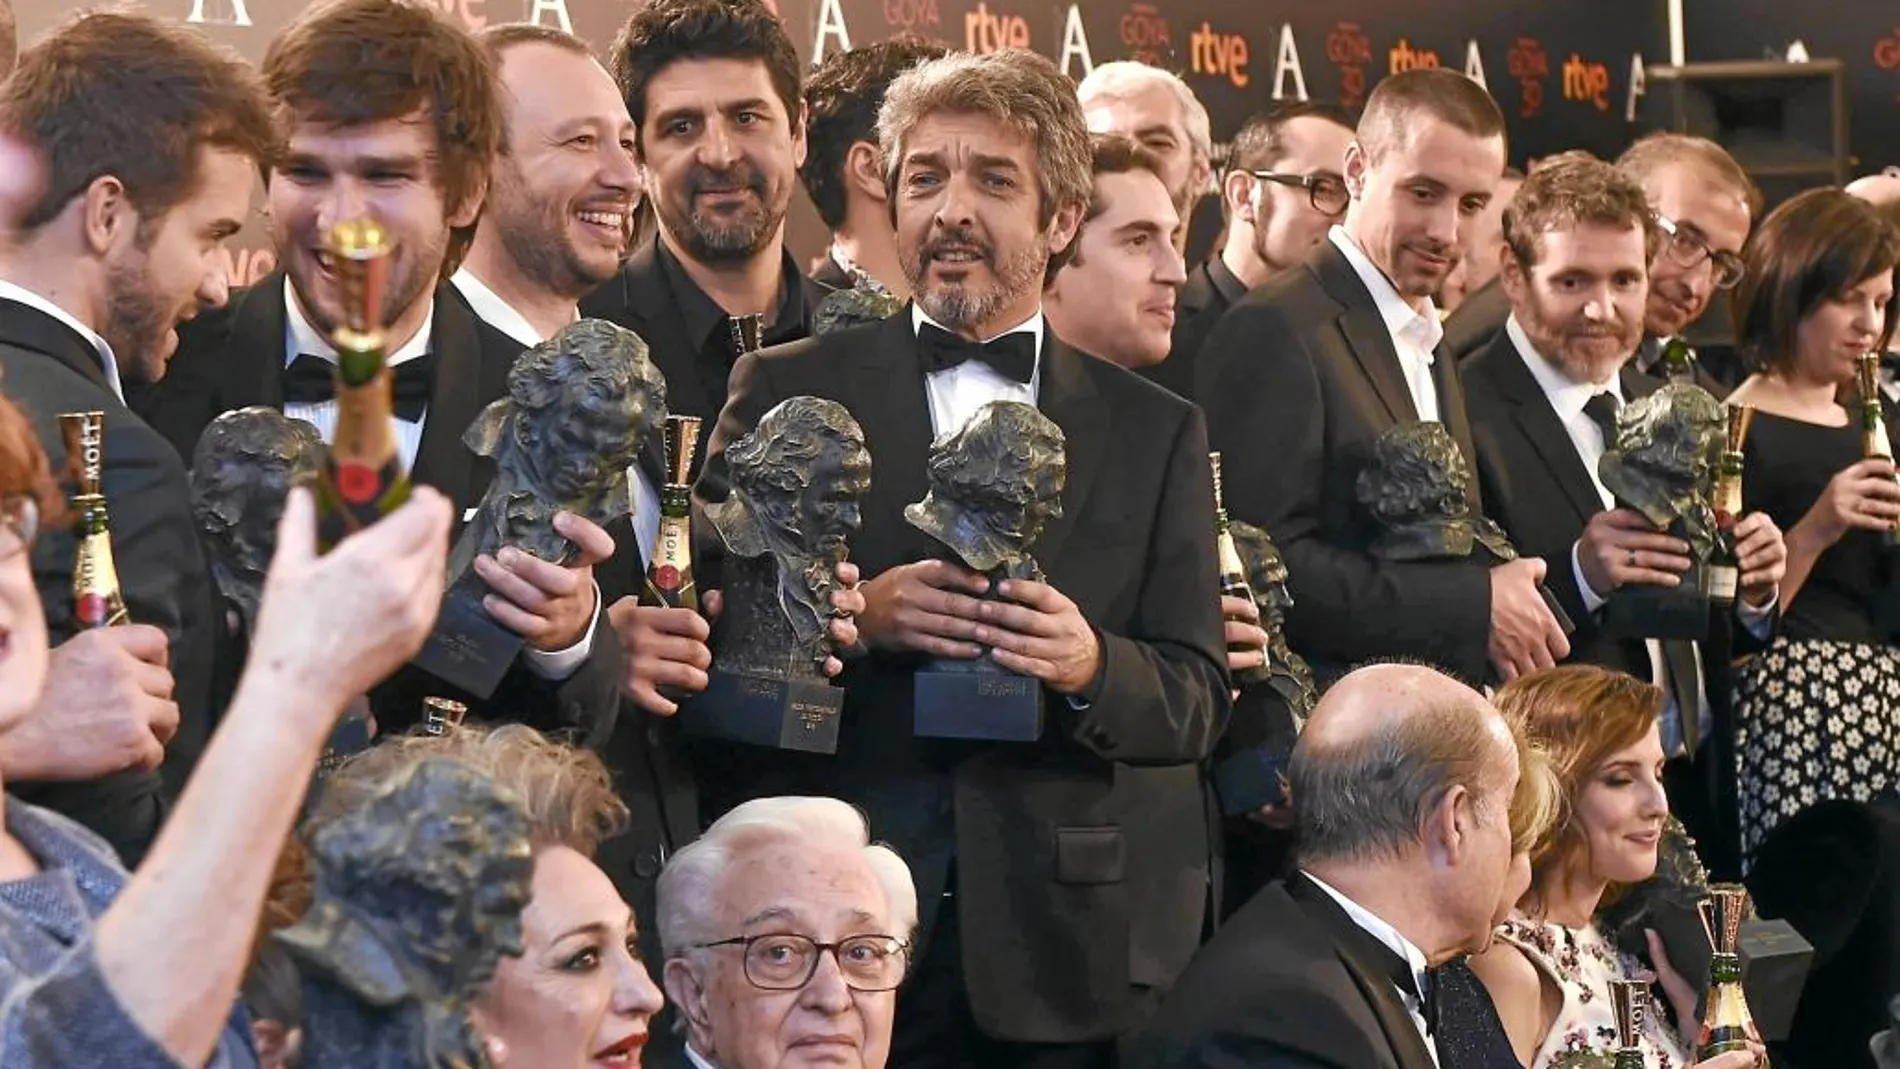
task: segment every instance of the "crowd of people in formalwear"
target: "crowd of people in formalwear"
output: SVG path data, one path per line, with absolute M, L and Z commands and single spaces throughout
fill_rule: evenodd
M 1900 176 L 1804 192 L 1772 208 L 1721 145 L 1682 133 L 1643 136 L 1612 162 L 1574 151 L 1512 169 L 1502 113 L 1478 82 L 1435 68 L 1385 78 L 1357 111 L 1293 101 L 1251 117 L 1219 153 L 1204 109 L 1180 77 L 1130 61 L 1100 64 L 1078 84 L 1028 50 L 973 54 L 905 38 L 830 55 L 809 71 L 763 0 L 652 0 L 607 44 L 528 24 L 469 32 L 407 0 L 326 0 L 291 20 L 253 67 L 184 26 L 133 12 L 84 13 L 21 49 L 0 91 L 0 1067 L 295 1067 L 306 1047 L 297 964 L 272 937 L 312 909 L 310 840 L 428 761 L 456 764 L 502 787 L 530 829 L 532 878 L 518 942 L 469 1008 L 492 1066 L 923 1069 L 1571 1069 L 1612 1063 L 1611 985 L 1650 982 L 1654 1006 L 1637 1039 L 1647 1069 L 1765 1066 L 1766 1045 L 1700 1057 L 1698 987 L 1655 931 L 1629 933 L 1609 912 L 1681 865 L 1748 885 L 1817 948 L 1793 1037 L 1774 1057 L 1798 1069 L 1869 1065 L 1900 988 L 1900 620 L 1892 610 L 1900 480 L 1864 434 L 1858 369 L 1892 341 L 1900 257 Z M 698 609 L 642 598 L 669 474 L 651 448 L 627 471 L 630 515 L 554 520 L 577 552 L 557 563 L 512 548 L 474 560 L 487 614 L 523 641 L 494 692 L 446 726 L 423 711 L 448 685 L 413 663 L 437 621 L 451 541 L 497 474 L 462 433 L 507 387 L 517 357 L 585 316 L 636 332 L 665 380 L 668 411 L 701 419 L 695 516 L 735 494 L 728 452 L 787 398 L 835 401 L 859 424 L 873 473 L 830 605 L 828 674 L 844 696 L 836 753 L 804 753 L 687 735 L 680 708 L 710 685 L 725 545 L 697 522 Z M 290 490 L 254 622 L 219 594 L 191 506 L 190 458 L 218 416 L 258 405 L 335 435 L 337 332 L 351 317 L 329 230 L 369 216 L 392 238 L 382 309 L 409 502 L 320 553 L 311 490 Z M 1605 484 L 1622 411 L 1680 382 L 1755 413 L 1731 535 L 1738 589 L 1690 639 L 1646 637 L 1611 624 L 1617 598 L 1683 584 L 1693 549 Z M 931 450 L 995 401 L 1031 404 L 1061 431 L 1066 472 L 1030 578 L 999 579 L 948 559 L 904 515 L 926 492 Z M 1390 430 L 1432 423 L 1462 473 L 1442 508 L 1509 541 L 1510 553 L 1393 554 L 1363 479 Z M 1034 741 L 942 741 L 912 731 L 920 665 L 981 658 L 1034 682 L 1046 713 Z M 77 627 L 62 412 L 104 412 L 103 483 L 129 626 Z M 1285 566 L 1280 609 L 1221 592 L 1213 452 L 1226 516 L 1266 531 Z M 260 186 L 276 271 L 240 288 L 223 271 Z M 1284 764 L 1277 800 L 1227 809 L 1215 768 L 1255 756 Z M 1312 668 L 1311 710 L 1245 699 L 1283 646 Z M 785 241 L 786 210 L 802 183 L 832 238 L 807 275 Z M 340 716 L 368 702 L 377 741 L 340 764 L 324 758 Z M 821 332 L 825 302 L 855 292 L 890 301 L 888 318 Z M 1225 228 L 1206 263 L 1183 260 L 1194 206 L 1218 196 Z M 762 348 L 736 351 L 731 317 L 759 316 Z M 1900 361 L 1883 360 L 1879 404 L 1900 406 Z

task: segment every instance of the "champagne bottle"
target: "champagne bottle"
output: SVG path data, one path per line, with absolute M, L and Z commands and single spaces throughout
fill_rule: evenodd
M 433 736 L 444 736 L 451 727 L 460 725 L 466 716 L 467 706 L 463 703 L 439 697 L 425 697 L 423 701 L 424 711 L 423 729 L 426 734 Z
M 1733 604 L 1739 586 L 1740 563 L 1736 548 L 1736 527 L 1743 513 L 1742 480 L 1744 469 L 1744 448 L 1754 414 L 1753 406 L 1731 405 L 1726 408 L 1726 439 L 1717 472 L 1713 497 L 1713 506 L 1717 527 L 1716 542 L 1708 564 L 1707 588 L 1712 602 L 1724 607 Z
M 350 533 L 367 526 L 400 506 L 411 496 L 411 482 L 398 450 L 393 421 L 392 378 L 387 366 L 382 316 L 388 269 L 393 248 L 388 232 L 373 219 L 359 218 L 334 225 L 325 238 L 337 280 L 345 322 L 336 328 L 331 339 L 338 355 L 335 374 L 337 413 L 335 429 L 317 487 L 319 546 L 325 552 Z
M 1740 929 L 1748 911 L 1748 892 L 1738 884 L 1715 884 L 1710 886 L 1708 896 L 1698 903 L 1698 911 L 1712 949 L 1708 992 L 1696 1047 L 1698 1060 L 1706 1060 L 1722 1054 L 1746 1049 L 1750 1041 L 1759 1042 L 1759 1031 L 1754 1022 L 1743 988 L 1743 976 L 1739 952 Z
M 653 558 L 649 565 L 642 602 L 651 606 L 698 609 L 698 598 L 692 572 L 690 525 L 691 491 L 691 470 L 697 446 L 701 419 L 686 415 L 667 415 L 664 434 L 667 472 L 667 481 L 661 492 L 661 517 Z
M 1224 506 L 1223 481 L 1221 455 L 1217 450 L 1209 453 L 1214 488 L 1216 533 L 1220 591 L 1222 595 L 1245 600 L 1249 604 L 1256 604 L 1230 526 L 1230 520 Z M 1263 655 L 1263 662 L 1259 667 L 1242 671 L 1237 682 L 1248 683 L 1260 681 L 1268 674 Z M 1236 652 L 1251 651 L 1249 647 L 1235 646 L 1230 648 Z M 1237 615 L 1229 619 L 1244 619 Z
M 1866 353 L 1858 358 L 1857 372 L 1864 457 L 1868 459 L 1880 458 L 1891 462 L 1895 459 L 1889 434 L 1885 423 L 1879 387 L 1879 355 L 1874 353 Z M 1883 533 L 1884 541 L 1890 546 L 1900 544 L 1900 523 Z
M 1641 1037 L 1649 1010 L 1650 990 L 1644 982 L 1614 980 L 1609 983 L 1617 1046 L 1612 1069 L 1645 1069 L 1646 1063 L 1641 1044 Z
M 1693 381 L 1694 375 L 1695 356 L 1689 344 L 1680 337 L 1674 337 L 1662 347 L 1659 363 L 1662 376 L 1669 381 Z
M 113 557 L 107 503 L 102 491 L 103 411 L 60 414 L 58 418 L 76 490 L 70 504 L 78 516 L 76 527 L 77 547 L 73 570 L 74 619 L 78 627 L 87 630 L 130 623 Z

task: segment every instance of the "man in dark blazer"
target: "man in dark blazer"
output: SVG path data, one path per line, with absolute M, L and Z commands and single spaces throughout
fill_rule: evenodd
M 336 403 L 322 392 L 334 355 L 326 336 L 341 316 L 339 294 L 318 247 L 325 227 L 357 213 L 371 214 L 389 231 L 394 247 L 385 302 L 389 358 L 399 397 L 425 402 L 417 409 L 398 403 L 394 431 L 414 480 L 440 489 L 463 515 L 480 501 L 494 470 L 463 443 L 462 434 L 488 403 L 503 396 L 518 344 L 479 321 L 452 289 L 438 284 L 446 261 L 464 250 L 499 129 L 492 62 L 473 38 L 422 10 L 371 0 L 345 0 L 291 26 L 273 44 L 262 71 L 278 100 L 286 152 L 267 182 L 276 252 L 284 268 L 234 296 L 229 305 L 190 324 L 170 374 L 143 405 L 148 419 L 187 458 L 210 420 L 231 409 L 262 404 L 314 422 L 328 435 Z M 613 554 L 612 538 L 594 524 L 568 515 L 556 527 L 582 547 L 577 563 L 564 567 L 522 555 L 509 563 L 479 558 L 474 570 L 491 590 L 487 611 L 528 640 L 496 692 L 474 708 L 602 746 L 614 724 L 625 660 L 611 632 L 592 567 Z M 424 697 L 472 698 L 412 667 L 379 687 L 371 703 L 382 731 L 400 733 L 419 721 Z M 430 125 L 406 121 L 418 93 L 455 96 L 455 107 L 430 108 Z M 381 116 L 340 127 L 315 116 L 346 112 Z
M 1608 164 L 1586 158 L 1547 164 L 1529 178 L 1504 219 L 1509 256 L 1500 279 L 1515 308 L 1500 336 L 1464 366 L 1479 471 L 1489 509 L 1521 553 L 1546 560 L 1548 586 L 1576 624 L 1570 660 L 1615 668 L 1656 683 L 1670 696 L 1661 722 L 1672 806 L 1697 838 L 1709 868 L 1724 878 L 1738 876 L 1739 816 L 1734 807 L 1730 660 L 1768 639 L 1786 556 L 1781 534 L 1765 513 L 1739 517 L 1736 530 L 1742 589 L 1733 615 L 1717 614 L 1701 642 L 1650 640 L 1609 631 L 1600 610 L 1620 586 L 1667 581 L 1689 566 L 1683 543 L 1658 533 L 1641 515 L 1615 504 L 1596 472 L 1620 407 L 1661 387 L 1628 365 L 1642 330 L 1647 250 L 1658 239 L 1641 186 Z
M 1459 954 L 1484 948 L 1505 902 L 1513 846 L 1507 810 L 1520 773 L 1518 749 L 1502 717 L 1480 694 L 1427 668 L 1381 664 L 1358 670 L 1337 683 L 1316 707 L 1294 750 L 1289 779 L 1301 846 L 1299 873 L 1269 887 L 1226 923 L 1188 969 L 1153 1021 L 1129 1039 L 1121 1064 L 1128 1069 L 1220 1069 L 1237 1065 L 1278 1069 L 1437 1069 L 1439 1053 L 1428 1016 L 1433 969 Z M 1363 788 L 1374 777 L 1401 793 L 1373 803 Z
M 1457 257 L 1463 227 L 1490 195 L 1504 167 L 1503 120 L 1491 98 L 1470 80 L 1444 69 L 1396 74 L 1375 88 L 1343 165 L 1351 200 L 1345 219 L 1302 265 L 1252 292 L 1221 319 L 1199 354 L 1195 394 L 1207 413 L 1212 445 L 1223 454 L 1229 514 L 1267 529 L 1285 556 L 1295 603 L 1288 613 L 1289 640 L 1325 680 L 1366 659 L 1401 656 L 1420 659 L 1472 681 L 1494 671 L 1503 678 L 1551 664 L 1568 651 L 1563 634 L 1537 589 L 1543 563 L 1524 559 L 1495 567 L 1472 561 L 1384 562 L 1368 551 L 1379 531 L 1356 499 L 1355 484 L 1380 433 L 1404 421 L 1437 419 L 1471 459 L 1470 433 L 1457 368 L 1438 346 L 1439 322 L 1430 298 Z M 1473 480 L 1469 500 L 1474 511 L 1482 505 Z
M 741 360 L 696 494 L 703 505 L 726 497 L 724 448 L 783 398 L 807 394 L 839 400 L 860 421 L 875 470 L 850 553 L 867 577 L 860 628 L 869 653 L 847 666 L 842 735 L 835 757 L 760 751 L 731 757 L 732 781 L 749 795 L 823 793 L 853 801 L 913 868 L 923 912 L 915 969 L 901 1001 L 892 1065 L 1112 1065 L 1113 1043 L 1193 955 L 1206 916 L 1209 836 L 1200 772 L 1227 711 L 1225 660 L 1215 599 L 1211 488 L 1201 419 L 1193 407 L 1121 369 L 1077 353 L 1047 329 L 1039 308 L 1048 255 L 1064 250 L 1089 199 L 1089 141 L 1072 88 L 1047 59 L 1018 49 L 980 57 L 960 53 L 914 67 L 890 86 L 881 133 L 897 209 L 898 245 L 917 302 L 889 319 Z M 978 600 L 988 582 L 953 563 L 902 512 L 926 495 L 929 446 L 997 399 L 1033 403 L 1065 433 L 1067 473 L 1060 510 L 1031 549 L 1048 582 L 1006 581 L 999 600 Z M 913 734 L 913 680 L 923 655 L 972 658 L 988 649 L 998 665 L 1040 681 L 1047 724 L 1035 743 L 922 740 Z M 1023 112 L 1035 116 L 1033 140 L 1017 124 Z
M 131 625 L 75 635 L 73 578 L 76 541 L 71 527 L 48 523 L 33 552 L 34 573 L 55 649 L 40 713 L 78 734 L 116 716 L 152 726 L 151 745 L 120 771 L 89 781 L 12 787 L 26 800 L 60 811 L 104 836 L 129 868 L 139 862 L 209 735 L 213 618 L 210 582 L 191 511 L 184 467 L 162 438 L 125 406 L 125 388 L 161 376 L 174 344 L 173 325 L 226 298 L 226 284 L 204 246 L 237 231 L 248 210 L 257 162 L 273 143 L 268 111 L 248 72 L 192 31 L 138 16 L 94 15 L 69 25 L 27 52 L 0 100 L 18 143 L 37 154 L 41 181 L 0 261 L 0 389 L 27 413 L 57 473 L 70 459 L 56 418 L 64 412 L 103 412 L 102 487 L 110 512 L 116 569 Z M 154 109 L 152 86 L 171 85 L 191 105 Z M 104 743 L 68 738 L 75 750 Z M 98 137 L 74 140 L 74 129 L 94 131 Z
M 1288 102 L 1247 120 L 1233 139 L 1220 197 L 1228 224 L 1222 248 L 1189 273 L 1179 295 L 1173 341 L 1168 360 L 1143 370 L 1144 376 L 1186 398 L 1192 393 L 1198 349 L 1224 313 L 1250 290 L 1280 273 L 1299 266 L 1346 209 L 1346 192 L 1340 170 L 1352 133 L 1351 118 L 1340 108 L 1320 102 Z

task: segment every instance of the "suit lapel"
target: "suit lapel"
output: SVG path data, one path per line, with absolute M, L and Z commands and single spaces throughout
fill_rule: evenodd
M 284 402 L 283 373 L 287 360 L 288 317 L 285 302 L 290 299 L 282 272 L 275 272 L 246 289 L 229 315 L 228 334 L 222 343 L 225 382 L 220 383 L 219 412 L 257 405 L 283 410 Z
M 890 564 L 934 556 L 928 536 L 910 526 L 901 515 L 904 506 L 923 499 L 928 488 L 927 462 L 932 436 L 932 418 L 908 305 L 866 334 L 845 365 L 850 409 L 865 433 L 868 448 L 873 460 L 871 496 L 866 500 L 866 567 L 880 570 Z
M 1542 459 L 1547 469 L 1583 523 L 1602 510 L 1602 500 L 1576 446 L 1508 335 L 1500 330 L 1484 360 L 1484 366 L 1501 396 L 1511 404 L 1514 423 Z
M 1437 1069 L 1437 1064 L 1390 978 L 1379 964 L 1379 953 L 1390 954 L 1374 937 L 1358 926 L 1330 896 L 1300 873 L 1286 880 L 1287 891 L 1331 936 L 1342 965 L 1365 998 L 1401 1069 Z
M 679 302 L 658 259 L 657 233 L 629 262 L 622 276 L 626 301 L 640 324 L 638 328 L 668 383 L 669 411 L 704 414 L 708 430 L 723 406 L 729 374 L 726 366 L 708 367 L 700 351 L 704 338 L 691 338 Z
M 0 342 L 38 352 L 58 360 L 105 391 L 111 392 L 100 353 L 88 340 L 64 323 L 33 307 L 9 300 L 0 300 Z
M 486 485 L 474 484 L 474 455 L 461 438 L 483 407 L 488 387 L 496 399 L 505 392 L 507 371 L 520 348 L 510 342 L 505 348 L 491 342 L 484 346 L 473 313 L 454 292 L 454 287 L 446 284 L 437 288 L 430 346 L 436 362 L 429 403 L 413 473 L 415 480 L 438 488 L 454 502 L 457 516 L 473 504 Z
M 1392 339 L 1370 293 L 1345 256 L 1330 240 L 1325 239 L 1307 265 L 1321 285 L 1342 307 L 1338 322 L 1346 344 L 1393 421 L 1411 421 L 1419 418 Z
M 1043 373 L 1037 407 L 1064 431 L 1066 471 L 1061 515 L 1049 521 L 1031 551 L 1044 564 L 1057 558 L 1084 507 L 1103 454 L 1110 415 L 1083 361 L 1090 359 L 1066 345 L 1045 326 Z
M 1457 362 L 1441 343 L 1433 354 L 1432 377 L 1438 400 L 1441 422 L 1461 448 L 1468 465 L 1475 469 L 1477 454 L 1472 434 L 1463 387 Z M 1468 481 L 1468 498 L 1474 514 L 1483 512 L 1479 480 L 1471 477 Z

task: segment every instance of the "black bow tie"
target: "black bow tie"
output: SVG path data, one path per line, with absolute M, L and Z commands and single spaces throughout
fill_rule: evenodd
M 285 370 L 283 376 L 285 404 L 319 404 L 335 400 L 335 365 L 332 361 L 310 354 L 300 354 Z M 405 422 L 415 423 L 421 420 L 432 391 L 435 356 L 431 353 L 394 365 L 394 415 Z
M 1032 331 L 1024 330 L 1012 332 L 983 343 L 968 341 L 929 323 L 922 323 L 917 335 L 925 374 L 948 370 L 972 359 L 986 363 L 1001 375 L 1026 385 L 1032 380 L 1036 361 L 1036 336 Z

